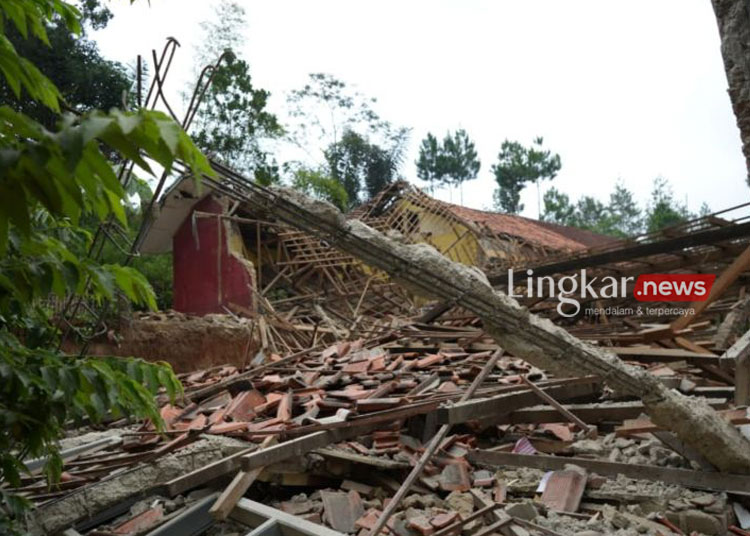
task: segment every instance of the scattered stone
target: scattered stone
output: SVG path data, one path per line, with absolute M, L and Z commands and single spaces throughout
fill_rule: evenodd
M 585 456 L 603 456 L 605 453 L 605 449 L 599 440 L 584 439 L 575 442 L 571 445 L 571 449 L 575 454 Z
M 445 502 L 446 507 L 459 513 L 463 517 L 468 517 L 474 510 L 474 503 L 473 498 L 470 493 L 460 492 L 453 491 L 446 497 Z
M 508 515 L 529 521 L 532 521 L 538 517 L 539 513 L 535 506 L 530 502 L 523 502 L 521 503 L 515 503 L 508 506 L 505 510 Z
M 494 481 L 494 475 L 490 471 L 484 470 L 480 470 L 473 473 L 473 482 L 474 486 L 481 487 L 489 487 L 493 485 Z

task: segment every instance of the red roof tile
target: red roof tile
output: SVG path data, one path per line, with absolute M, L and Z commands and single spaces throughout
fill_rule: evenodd
M 533 244 L 557 250 L 578 250 L 605 245 L 614 241 L 616 239 L 589 231 L 531 219 L 516 215 L 482 211 L 448 203 L 443 203 L 446 208 L 458 217 L 470 222 L 485 225 L 495 233 L 513 236 Z

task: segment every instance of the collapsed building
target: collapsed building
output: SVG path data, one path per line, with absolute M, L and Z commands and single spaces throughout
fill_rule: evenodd
M 621 240 L 510 215 L 488 213 L 437 201 L 405 183 L 395 183 L 349 215 L 290 191 L 262 188 L 215 161 L 216 178 L 206 178 L 201 190 L 190 177 L 181 177 L 162 197 L 139 248 L 142 253 L 173 252 L 174 310 L 135 315 L 120 326 L 118 336 L 92 342 L 89 351 L 168 360 L 180 374 L 185 394 L 173 402 L 162 392 L 158 397 L 164 429 L 151 422 L 114 421 L 93 429 L 72 431 L 62 443 L 63 479 L 49 487 L 39 460 L 30 461 L 18 492 L 36 505 L 27 522 L 30 534 L 140 535 L 229 534 L 449 536 L 750 534 L 750 349 L 748 275 L 750 264 L 750 227 L 746 204 L 653 233 Z M 747 80 L 750 21 L 746 4 L 736 0 L 714 0 L 732 103 L 748 156 Z M 642 273 L 716 275 L 710 294 L 678 311 L 671 303 L 637 301 L 633 279 Z M 554 291 L 583 272 L 595 282 L 589 294 L 564 302 Z M 527 292 L 530 274 L 549 283 L 549 293 Z M 627 282 L 616 296 L 601 291 L 607 277 Z
M 180 400 L 160 399 L 166 431 L 150 423 L 113 422 L 63 442 L 64 479 L 51 489 L 37 472 L 15 489 L 37 504 L 30 531 L 75 534 L 397 534 L 402 536 L 464 534 L 745 534 L 750 524 L 747 376 L 749 298 L 745 291 L 750 260 L 750 226 L 741 206 L 653 234 L 621 240 L 508 215 L 490 214 L 440 202 L 404 183 L 396 183 L 349 215 L 290 191 L 263 189 L 215 163 L 220 179 L 207 179 L 202 191 L 187 177 L 165 193 L 141 251 L 174 253 L 175 312 L 150 313 L 133 322 L 153 326 L 151 336 L 163 342 L 174 325 L 186 325 L 175 338 L 185 392 Z M 553 295 L 508 299 L 508 269 L 527 270 L 556 281 L 583 269 L 594 276 L 695 272 L 718 275 L 709 299 L 691 304 L 689 316 L 655 313 L 609 314 L 602 301 L 591 298 L 572 316 Z M 636 311 L 632 287 L 625 296 L 607 300 L 607 306 Z M 206 361 L 200 354 L 217 339 L 226 341 Z M 199 326 L 203 331 L 181 344 L 178 339 Z M 143 357 L 162 358 L 154 344 Z

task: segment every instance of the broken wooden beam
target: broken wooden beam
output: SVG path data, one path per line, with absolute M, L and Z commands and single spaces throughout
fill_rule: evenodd
M 603 422 L 616 422 L 637 418 L 645 412 L 645 406 L 639 401 L 619 402 L 576 404 L 564 404 L 565 408 L 575 413 L 580 419 L 588 424 L 595 424 Z M 538 405 L 530 407 L 521 408 L 500 416 L 492 421 L 496 424 L 533 424 L 559 422 L 559 412 L 550 406 Z M 708 404 L 717 409 L 724 409 L 728 406 L 726 400 L 721 398 L 707 399 Z
M 750 480 L 746 475 L 712 472 L 613 462 L 585 458 L 542 455 L 530 455 L 481 450 L 471 450 L 467 457 L 472 463 L 491 468 L 500 468 L 504 466 L 533 468 L 545 471 L 563 470 L 566 465 L 573 464 L 600 475 L 614 477 L 620 474 L 628 478 L 661 482 L 683 486 L 688 488 L 750 495 Z
M 472 420 L 479 421 L 485 425 L 493 424 L 500 420 L 506 415 L 518 409 L 534 405 L 539 399 L 538 395 L 530 390 L 503 394 L 488 398 L 467 401 L 441 407 L 437 413 L 438 424 L 456 424 Z M 585 377 L 571 380 L 566 384 L 548 387 L 544 390 L 559 400 L 566 400 L 593 395 L 601 392 L 601 383 L 593 377 Z
M 263 469 L 263 467 L 248 471 L 238 471 L 229 485 L 224 489 L 210 509 L 209 513 L 215 520 L 226 520 L 229 515 L 239 501 L 261 473 Z M 259 448 L 263 449 L 273 445 L 276 441 L 276 436 L 268 436 L 261 444 Z
M 564 417 L 570 422 L 575 424 L 585 435 L 587 437 L 592 436 L 596 436 L 597 432 L 596 427 L 590 427 L 572 412 L 568 410 L 553 397 L 530 381 L 527 376 L 522 376 L 523 382 L 530 387 L 535 394 L 544 401 L 553 407 Z
M 719 359 L 733 359 L 735 362 L 735 376 L 734 380 L 735 390 L 735 404 L 739 406 L 746 405 L 750 405 L 750 329 L 732 345 Z
M 736 280 L 742 273 L 750 267 L 750 247 L 748 247 L 721 273 L 712 286 L 708 297 L 704 300 L 691 303 L 686 309 L 689 313 L 678 318 L 671 323 L 671 328 L 674 333 L 686 328 L 691 323 L 706 309 L 722 295 Z

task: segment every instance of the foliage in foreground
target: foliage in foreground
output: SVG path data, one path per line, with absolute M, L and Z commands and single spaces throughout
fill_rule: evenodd
M 60 478 L 61 463 L 56 442 L 68 421 L 87 419 L 92 422 L 123 415 L 151 418 L 157 425 L 161 423 L 153 395 L 162 388 L 173 397 L 180 394 L 180 384 L 167 364 L 151 364 L 138 359 L 76 358 L 58 351 L 60 331 L 44 301 L 50 296 L 80 296 L 95 304 L 123 295 L 139 305 L 155 307 L 154 293 L 144 277 L 135 270 L 115 264 L 104 264 L 79 253 L 91 247 L 92 238 L 83 221 L 107 222 L 113 219 L 127 227 L 125 192 L 106 155 L 135 162 L 142 171 L 153 174 L 150 161 L 169 171 L 177 159 L 183 162 L 196 177 L 212 173 L 207 161 L 180 127 L 163 114 L 155 111 L 90 111 L 81 115 L 60 115 L 62 98 L 59 90 L 31 61 L 20 56 L 6 34 L 11 27 L 25 39 L 36 39 L 49 46 L 47 27 L 63 24 L 73 33 L 80 32 L 81 13 L 72 5 L 61 0 L 26 0 L 0 3 L 0 71 L 15 99 L 14 106 L 0 106 L 0 484 L 17 485 L 26 468 L 22 461 L 30 457 L 46 458 L 44 470 L 52 484 Z M 21 498 L 4 491 L 0 499 L 0 532 L 9 533 L 27 505 Z M 55 127 L 45 126 L 20 111 L 20 103 L 32 101 L 46 108 L 54 119 Z

